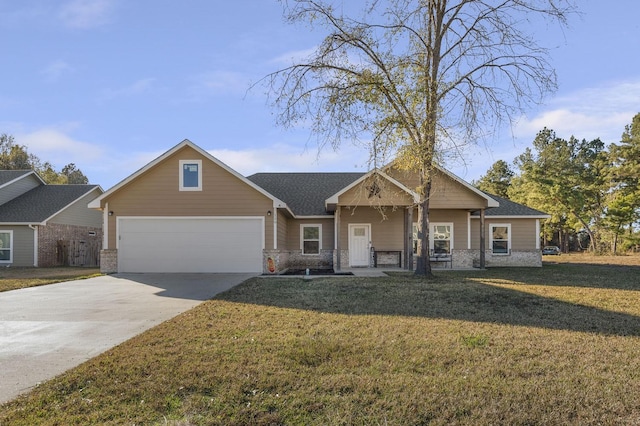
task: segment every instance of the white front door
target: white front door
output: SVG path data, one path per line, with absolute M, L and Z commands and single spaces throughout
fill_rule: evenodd
M 350 266 L 369 266 L 370 258 L 370 224 L 349 224 L 349 262 Z

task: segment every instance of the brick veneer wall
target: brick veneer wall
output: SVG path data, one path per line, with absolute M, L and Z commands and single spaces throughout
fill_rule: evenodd
M 102 236 L 102 229 L 93 227 L 69 225 L 51 223 L 45 226 L 38 226 L 38 266 L 42 267 L 61 266 L 58 255 L 58 240 L 97 240 L 101 246 Z M 93 236 L 88 233 L 95 232 Z

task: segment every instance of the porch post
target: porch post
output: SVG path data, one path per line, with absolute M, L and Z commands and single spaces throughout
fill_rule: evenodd
M 405 260 L 404 264 L 406 270 L 413 270 L 413 226 L 413 206 L 409 206 L 406 210 L 405 217 Z
M 483 207 L 480 211 L 480 269 L 485 269 L 485 214 L 485 210 Z
M 342 208 L 337 204 L 336 209 L 334 216 L 334 222 L 335 227 L 334 236 L 335 242 L 334 246 L 336 251 L 336 265 L 334 265 L 334 271 L 337 272 L 341 271 L 341 254 L 340 233 L 340 229 L 341 217 L 340 213 Z

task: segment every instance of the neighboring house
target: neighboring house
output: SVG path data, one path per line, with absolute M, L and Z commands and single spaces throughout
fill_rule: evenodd
M 291 268 L 329 268 L 370 267 L 375 263 L 413 269 L 417 194 L 411 189 L 417 187 L 418 177 L 390 166 L 367 173 L 262 173 L 244 177 L 190 141 L 185 140 L 90 202 L 89 207 L 101 210 L 104 215 L 101 267 L 104 272 L 235 272 L 276 273 Z M 540 236 L 540 220 L 549 217 L 543 213 L 482 192 L 448 172 L 437 168 L 430 200 L 431 235 L 430 246 L 434 256 L 445 256 L 453 264 L 437 263 L 441 267 L 467 268 L 486 265 L 541 266 Z
M 17 171 L 9 170 L 0 170 L 0 266 L 60 266 L 67 260 L 59 248 L 62 241 L 74 242 L 80 244 L 93 240 L 101 240 L 102 214 L 87 208 L 88 202 L 100 195 L 104 191 L 97 185 L 47 185 L 34 171 L 28 170 Z

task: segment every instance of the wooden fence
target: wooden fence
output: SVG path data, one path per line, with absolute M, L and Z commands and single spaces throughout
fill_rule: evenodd
M 90 240 L 58 240 L 58 263 L 63 266 L 99 267 L 101 243 L 99 240 L 92 239 Z

